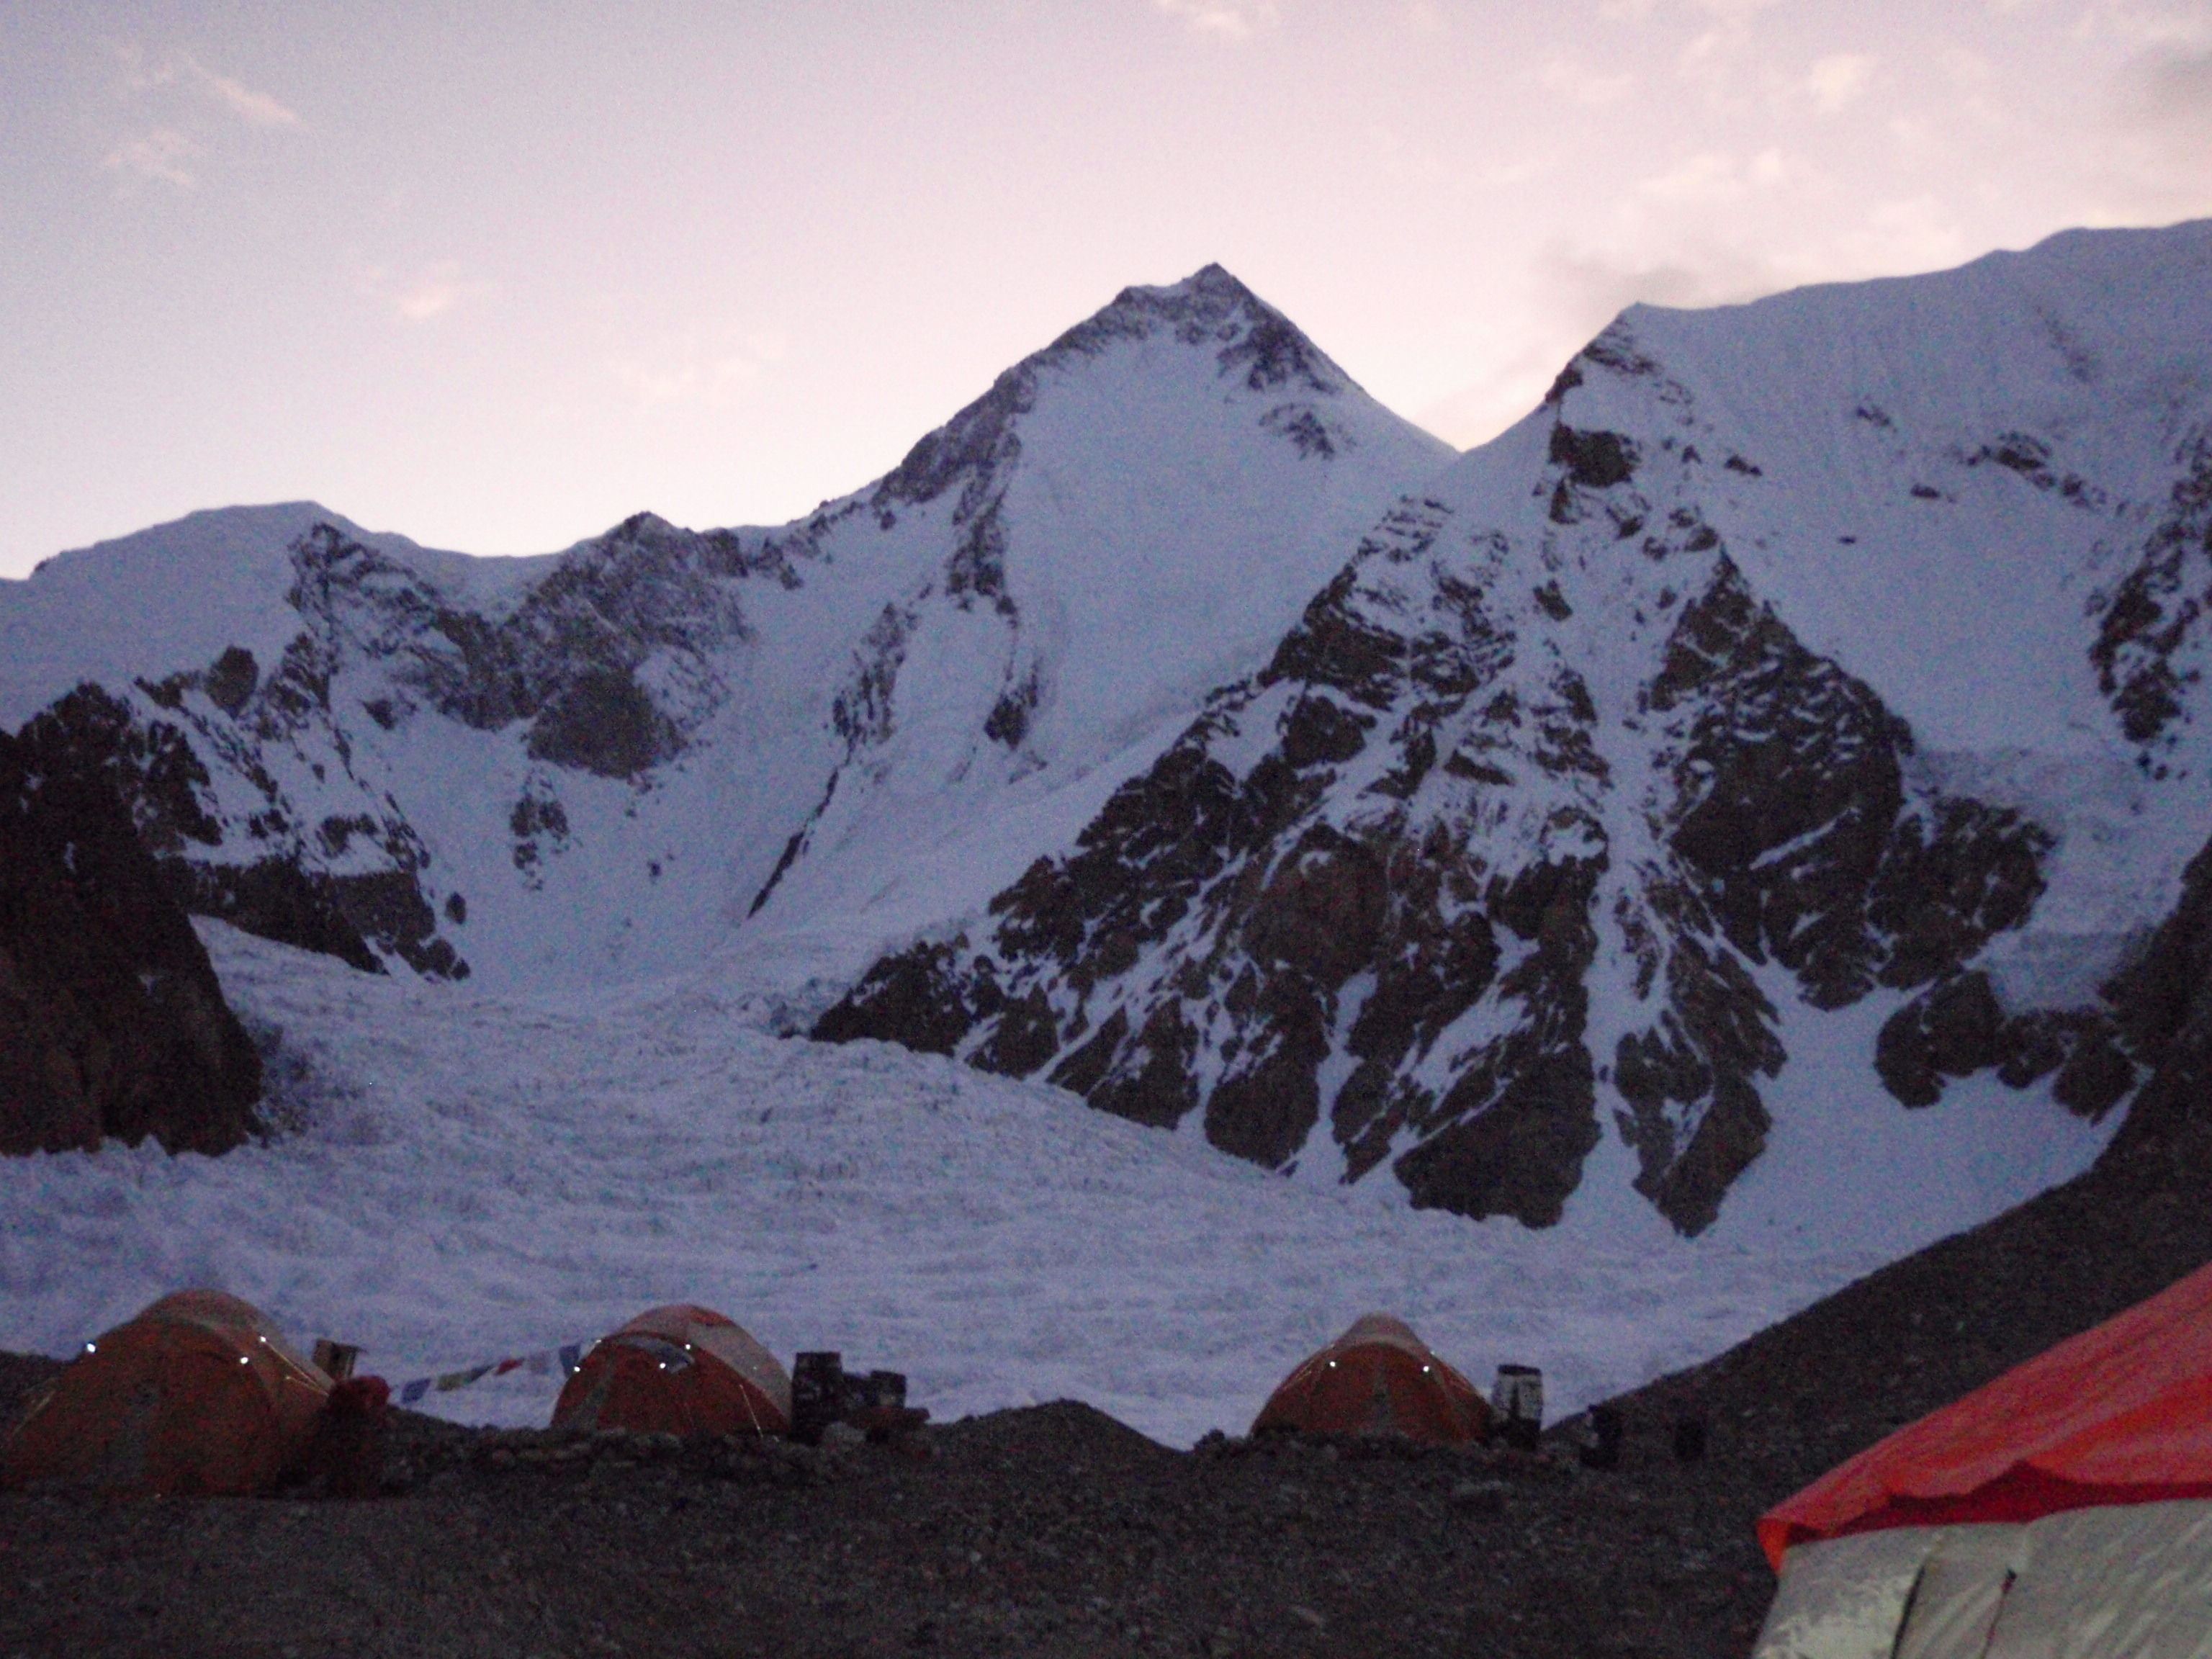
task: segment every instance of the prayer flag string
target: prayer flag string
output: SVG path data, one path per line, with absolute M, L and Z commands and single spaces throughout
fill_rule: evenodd
M 502 1376 L 518 1370 L 526 1370 L 532 1376 L 550 1376 L 556 1366 L 564 1380 L 579 1370 L 583 1357 L 594 1344 L 572 1343 L 552 1349 L 492 1361 L 441 1374 L 407 1380 L 396 1389 L 401 1405 L 411 1407 L 434 1391 L 441 1394 L 459 1390 L 489 1376 Z

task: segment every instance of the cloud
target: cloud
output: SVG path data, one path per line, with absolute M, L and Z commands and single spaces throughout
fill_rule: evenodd
M 301 127 L 301 118 L 275 98 L 209 70 L 186 53 L 151 63 L 139 46 L 127 45 L 116 49 L 125 93 L 132 100 L 150 102 L 147 113 L 166 118 L 161 124 L 120 135 L 102 159 L 102 167 L 121 175 L 126 184 L 161 181 L 183 191 L 196 188 L 199 175 L 197 160 L 208 156 L 214 133 L 205 112 L 210 105 L 249 126 L 264 131 Z
M 2201 131 L 2212 126 L 2212 50 L 2193 52 L 2168 50 L 2154 52 L 2137 61 L 2124 81 L 2124 97 L 2137 124 L 2154 129 L 2190 128 Z
M 1709 203 L 1730 198 L 1741 191 L 1739 174 L 1732 157 L 1707 151 L 1686 158 L 1666 172 L 1647 177 L 1636 184 L 1637 193 L 1650 200 L 1672 203 Z
M 213 73 L 187 57 L 183 61 L 200 86 L 233 114 L 250 125 L 260 128 L 300 127 L 302 124 L 299 116 L 270 94 L 252 90 L 235 80 Z
M 412 322 L 427 322 L 444 315 L 463 301 L 489 295 L 493 286 L 486 280 L 465 277 L 458 263 L 441 262 L 425 268 L 399 287 L 392 297 L 394 307 L 401 318 Z
M 201 147 L 185 135 L 173 129 L 159 128 L 120 139 L 103 159 L 102 167 L 140 181 L 161 181 L 185 191 L 194 189 L 197 176 L 185 167 L 188 161 L 202 153 Z
M 359 291 L 379 301 L 399 319 L 409 323 L 427 324 L 441 319 L 465 303 L 490 295 L 495 289 L 489 281 L 467 276 L 459 261 L 434 261 L 402 274 L 387 265 L 367 266 L 356 272 L 356 285 Z
M 1556 244 L 1539 258 L 1538 269 L 1544 290 L 1551 294 L 1560 314 L 1573 320 L 1586 339 L 1630 304 L 1643 303 L 1669 307 L 1702 307 L 1743 302 L 1790 285 L 1792 278 L 1779 267 L 1760 257 L 1719 246 L 1686 251 L 1653 260 L 1632 260 L 1614 255 L 1577 252 Z
M 1715 244 L 1648 260 L 1583 252 L 1555 243 L 1539 256 L 1531 272 L 1537 303 L 1526 327 L 1514 331 L 1517 344 L 1486 368 L 1480 378 L 1416 412 L 1419 424 L 1462 447 L 1486 441 L 1531 411 L 1565 362 L 1623 309 L 1638 302 L 1674 307 L 1698 307 L 1741 302 L 1789 287 L 1801 277 L 1761 258 Z
M 2212 44 L 2212 16 L 2208 16 L 2202 0 L 2106 0 L 2086 11 L 2074 30 L 2078 39 L 2097 32 L 2130 48 L 2148 52 L 2201 52 Z
M 1963 90 L 1977 91 L 1990 86 L 1996 81 L 1996 70 L 1990 60 L 1981 54 L 1962 47 L 1953 46 L 1946 49 L 1940 57 L 1944 70 L 1954 85 Z
M 1587 106 L 1599 106 L 1616 102 L 1631 90 L 1636 82 L 1633 73 L 1601 74 L 1565 58 L 1553 58 L 1539 74 L 1540 85 Z
M 303 125 L 300 117 L 272 95 L 250 88 L 237 80 L 214 72 L 189 54 L 179 54 L 150 67 L 143 48 L 133 43 L 117 49 L 124 70 L 124 85 L 131 94 L 141 94 L 171 87 L 187 88 L 249 125 L 264 129 L 295 128 Z
M 489 294 L 490 285 L 483 281 L 463 279 L 458 266 L 447 263 L 425 270 L 403 287 L 394 299 L 395 309 L 405 319 L 422 323 L 444 314 L 463 300 Z
M 647 343 L 610 354 L 605 363 L 607 372 L 635 397 L 642 412 L 665 405 L 684 403 L 723 408 L 760 380 L 767 368 L 782 358 L 787 347 L 784 335 L 773 330 L 739 333 L 723 330 L 667 334 Z
M 1637 195 L 1650 204 L 1708 208 L 1739 199 L 1752 191 L 1804 180 L 1807 169 L 1779 149 L 1770 146 L 1741 164 L 1734 156 L 1717 152 L 1702 152 L 1688 156 L 1666 171 L 1638 180 L 1634 188 Z
M 1878 60 L 1869 54 L 1840 53 L 1824 57 L 1814 64 L 1805 83 L 1819 112 L 1830 114 L 1838 112 L 1864 93 Z
M 1455 175 L 1434 148 L 1379 123 L 1370 129 L 1370 136 L 1379 166 L 1387 176 L 1426 183 L 1445 182 Z
M 1181 20 L 1191 31 L 1224 41 L 1241 42 L 1279 25 L 1279 11 L 1273 0 L 1152 0 L 1156 11 Z
M 1679 55 L 1678 68 L 1685 74 L 1725 81 L 1740 73 L 1740 63 L 1753 52 L 1753 25 L 1758 15 L 1777 3 L 1778 0 L 1692 0 L 1692 9 L 1705 15 L 1714 24 L 1695 36 Z
M 2139 54 L 2118 74 L 2110 94 L 2100 140 L 2094 151 L 2090 217 L 2093 222 L 2124 222 L 2197 216 L 2212 210 L 2212 49 L 2165 46 Z
M 1831 263 L 1838 266 L 1834 279 L 1851 279 L 1881 275 L 1902 275 L 1947 268 L 1960 263 L 1976 251 L 1960 228 L 1947 204 L 1934 193 L 1880 202 L 1867 212 L 1862 223 L 1839 238 Z

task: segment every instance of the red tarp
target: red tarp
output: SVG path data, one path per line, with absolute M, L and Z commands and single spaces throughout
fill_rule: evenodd
M 1893 1527 L 2030 1520 L 2062 1510 L 2101 1504 L 2212 1497 L 2212 1268 L 2207 1267 L 2130 1310 L 2016 1367 L 1971 1395 L 1902 1430 L 1835 1469 L 1760 1518 L 1759 1541 L 1778 1571 L 1784 1552 L 1793 1544 Z

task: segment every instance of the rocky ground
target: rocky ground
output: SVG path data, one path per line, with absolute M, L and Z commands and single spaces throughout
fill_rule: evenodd
M 1587 1470 L 1574 1454 L 1581 1425 L 1565 1425 L 1542 1449 L 1426 1452 L 1389 1443 L 1212 1441 L 1188 1454 L 1163 1449 L 1085 1406 L 1065 1403 L 944 1425 L 914 1446 L 793 1447 L 486 1433 L 404 1415 L 391 1452 L 395 1492 L 378 1500 L 104 1499 L 49 1494 L 0 1494 L 0 1655 L 585 1654 L 992 1655 L 1742 1655 L 1772 1589 L 1751 1531 L 1759 1513 L 1854 1450 L 2212 1258 L 2212 1213 L 2193 1162 L 2113 1165 L 1871 1277 L 1708 1364 L 1624 1397 L 1625 1454 L 1616 1470 Z M 0 1358 L 0 1412 L 9 1412 L 53 1362 Z M 1706 1425 L 1706 1455 L 1678 1463 L 1674 1426 L 1686 1417 Z

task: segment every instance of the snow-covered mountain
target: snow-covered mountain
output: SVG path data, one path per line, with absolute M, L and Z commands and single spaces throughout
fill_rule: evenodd
M 1170 289 L 1135 289 L 1013 369 L 878 483 L 788 526 L 690 532 L 643 514 L 558 556 L 494 562 L 430 551 L 307 505 L 216 512 L 58 559 L 0 592 L 0 719 L 56 766 L 96 765 L 117 779 L 173 887 L 195 909 L 354 963 L 527 992 L 705 971 L 826 1014 L 823 1037 L 880 1036 L 1045 1083 L 1322 1186 L 1381 1178 L 1421 1206 L 1638 1237 L 1655 1224 L 1710 1239 L 1809 1224 L 1846 1164 L 1873 1189 L 1955 1184 L 1925 1212 L 1971 1218 L 2087 1163 L 2150 1060 L 2125 966 L 2180 896 L 2182 871 L 2210 829 L 2203 680 L 2212 530 L 2212 225 L 2075 234 L 1939 276 L 1814 289 L 1713 312 L 1632 309 L 1576 358 L 1528 421 L 1460 459 L 1371 401 L 1287 321 L 1214 267 Z
M 1117 301 L 1008 374 L 880 482 L 789 526 L 690 532 L 644 515 L 556 556 L 495 562 L 431 551 L 306 504 L 210 513 L 58 559 L 0 592 L 0 713 L 39 780 L 106 772 L 173 888 L 199 911 L 216 972 L 268 1060 L 270 1141 L 210 1159 L 119 1147 L 0 1161 L 0 1338 L 58 1352 L 177 1284 L 222 1284 L 404 1376 L 576 1340 L 656 1300 L 720 1302 L 782 1351 L 828 1345 L 904 1367 L 939 1413 L 1075 1393 L 1170 1439 L 1241 1424 L 1290 1361 L 1369 1308 L 1395 1307 L 1464 1365 L 1539 1362 L 1568 1408 L 1705 1355 L 1881 1261 L 1984 1218 L 2087 1166 L 2154 1064 L 2130 1156 L 2199 1110 L 2212 872 L 2206 629 L 2212 628 L 2212 225 L 2072 235 L 1941 276 L 1807 291 L 1713 313 L 1632 309 L 1578 356 L 1527 422 L 1458 459 L 1369 399 L 1295 329 L 1217 270 Z M 461 1414 L 541 1419 L 551 1390 L 524 1373 L 437 1402 Z M 817 1030 L 958 1058 L 776 1037 L 833 1001 Z
M 1296 328 L 1216 267 L 1172 288 L 1134 289 L 1013 369 L 875 484 L 785 527 L 691 532 L 642 514 L 556 557 L 477 561 L 370 533 L 313 504 L 209 513 L 46 562 L 27 582 L 0 584 L 0 726 L 21 724 L 46 753 L 108 769 L 191 908 L 355 963 L 516 985 L 598 982 L 696 967 L 750 919 L 781 960 L 854 969 L 887 932 L 934 921 L 1009 881 L 1186 722 L 1210 688 L 1256 666 L 1365 526 L 1452 453 L 1370 400 Z M 960 876 L 899 884 L 953 841 Z M 873 904 L 890 920 L 840 926 Z
M 2077 233 L 1938 276 L 1814 289 L 1715 312 L 1630 309 L 1564 370 L 1540 411 L 1392 510 L 1260 668 L 1232 684 L 1074 838 L 968 918 L 882 960 L 818 1025 L 823 1037 L 884 1036 L 1008 1074 L 1047 1079 L 1140 1122 L 1199 1125 L 1219 1148 L 1334 1182 L 1388 1169 L 1419 1204 L 1546 1225 L 1628 1183 L 1681 1231 L 1698 1233 L 1747 1186 L 1813 1193 L 1847 1159 L 1880 1190 L 1880 1149 L 1959 1079 L 1988 1072 L 2027 1096 L 1985 1150 L 1995 1160 L 2057 1134 L 2063 1113 L 2105 1122 L 2139 1081 L 2124 984 L 2101 989 L 2179 896 L 2183 867 L 2212 829 L 2203 668 L 2212 593 L 2212 223 L 2157 232 Z

